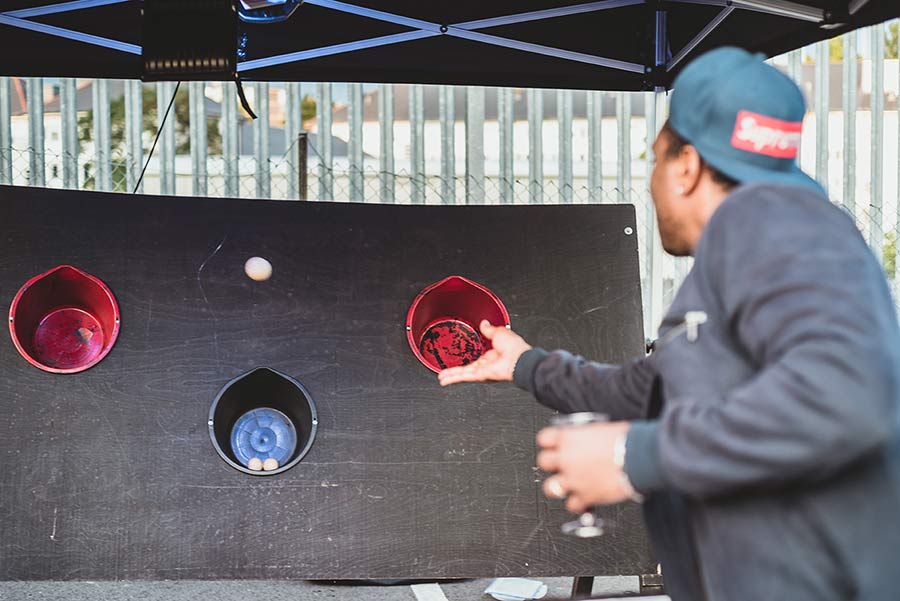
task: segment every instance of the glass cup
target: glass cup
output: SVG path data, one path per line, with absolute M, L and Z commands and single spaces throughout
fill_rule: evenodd
M 602 519 L 596 514 L 594 509 L 589 509 L 579 515 L 577 519 L 564 523 L 561 527 L 561 531 L 567 535 L 583 538 L 589 538 L 598 537 L 604 534 L 604 524 Z M 551 424 L 555 427 L 571 428 L 584 426 L 590 424 L 608 422 L 609 418 L 605 414 L 590 412 L 578 412 L 580 413 L 565 414 L 554 416 Z

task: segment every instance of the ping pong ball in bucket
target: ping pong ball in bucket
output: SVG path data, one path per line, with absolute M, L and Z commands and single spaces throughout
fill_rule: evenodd
M 263 471 L 263 463 L 260 458 L 255 457 L 250 459 L 247 466 L 250 470 L 259 471 Z
M 263 465 L 263 469 L 266 471 L 273 471 L 279 468 L 279 462 L 275 459 L 270 457 L 266 459 Z
M 255 281 L 263 281 L 267 280 L 271 277 L 273 270 L 271 263 L 267 260 L 261 257 L 256 256 L 247 260 L 245 264 L 245 271 L 246 275 Z

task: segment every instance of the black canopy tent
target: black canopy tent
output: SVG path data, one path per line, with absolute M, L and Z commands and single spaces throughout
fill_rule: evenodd
M 471 272 L 517 299 L 517 330 L 549 332 L 551 343 L 618 363 L 643 351 L 636 216 L 630 206 L 544 207 L 537 218 L 513 208 L 405 207 L 199 199 L 189 204 L 154 198 L 79 192 L 81 203 L 70 203 L 71 191 L 0 189 L 0 254 L 18 259 L 0 264 L 0 283 L 6 291 L 65 257 L 104 277 L 127 307 L 119 349 L 99 370 L 71 380 L 38 378 L 9 345 L 0 345 L 0 402 L 20 398 L 18 418 L 0 425 L 0 444 L 18 452 L 0 499 L 17 517 L 0 555 L 0 579 L 272 578 L 449 577 L 575 574 L 640 574 L 656 570 L 635 505 L 604 509 L 610 529 L 598 547 L 562 535 L 556 526 L 566 516 L 532 488 L 534 431 L 549 415 L 535 404 L 525 410 L 515 389 L 435 392 L 433 377 L 409 359 L 397 316 L 436 271 Z M 306 0 L 287 22 L 240 25 L 247 41 L 237 71 L 246 80 L 398 82 L 631 90 L 666 88 L 693 55 L 726 43 L 773 55 L 899 14 L 898 0 L 599 0 L 456 0 Z M 282 487 L 243 481 L 206 448 L 206 401 L 248 361 L 302 375 L 323 410 L 315 456 Z M 144 74 L 142 4 L 134 0 L 4 0 L 0 15 L 0 75 L 138 79 Z M 268 249 L 283 275 L 264 289 L 237 285 L 231 265 L 251 249 Z M 484 228 L 500 220 L 510 241 L 480 247 Z M 508 256 L 522 256 L 535 272 L 522 279 L 508 265 Z M 467 462 L 445 440 L 479 449 Z M 473 415 L 497 428 L 473 428 Z M 263 537 L 254 518 L 274 528 Z M 122 452 L 108 452 L 110 432 Z M 487 221 L 474 212 L 503 211 Z M 578 303 L 560 294 L 578 289 Z M 558 256 L 575 263 L 560 271 Z
M 863 26 L 885 21 L 900 14 L 898 0 L 608 0 L 593 2 L 566 0 L 422 2 L 418 0 L 306 0 L 288 21 L 271 24 L 241 23 L 245 43 L 237 70 L 244 80 L 430 83 L 629 90 L 643 90 L 670 86 L 675 75 L 694 55 L 724 44 L 736 45 L 771 56 Z M 141 78 L 142 3 L 134 0 L 78 0 L 53 4 L 50 0 L 5 0 L 0 20 L 4 52 L 0 56 L 0 73 L 8 75 Z

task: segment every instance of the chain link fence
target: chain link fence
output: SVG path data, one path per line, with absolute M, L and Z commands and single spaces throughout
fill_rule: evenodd
M 556 204 L 629 203 L 635 206 L 644 297 L 645 329 L 652 335 L 692 261 L 662 255 L 647 183 L 652 161 L 650 145 L 665 116 L 664 98 L 650 93 L 620 93 L 479 89 L 484 111 L 467 109 L 468 88 L 423 85 L 424 94 L 413 93 L 412 86 L 370 86 L 353 95 L 337 84 L 255 84 L 256 100 L 267 97 L 256 123 L 239 113 L 228 87 L 219 83 L 183 85 L 153 158 L 147 158 L 160 120 L 156 109 L 164 107 L 174 90 L 171 84 L 143 85 L 138 82 L 43 81 L 44 114 L 29 115 L 26 99 L 0 106 L 0 125 L 7 128 L 8 145 L 0 147 L 0 183 L 111 191 L 293 200 L 301 197 L 301 171 L 305 171 L 308 199 L 401 204 Z M 831 63 L 831 78 L 810 59 L 825 56 L 836 46 L 834 40 L 772 61 L 799 81 L 810 103 L 801 146 L 801 166 L 827 186 L 831 198 L 849 211 L 884 268 L 896 298 L 900 292 L 896 264 L 900 212 L 898 102 L 900 94 L 900 65 L 890 54 L 858 61 L 854 73 L 845 61 Z M 300 133 L 308 131 L 308 164 L 300 165 Z M 895 23 L 868 29 L 870 38 L 891 33 Z M 851 38 L 838 41 L 847 53 L 866 42 Z M 68 113 L 54 96 L 69 93 Z M 40 85 L 30 80 L 19 90 L 41 90 Z M 418 109 L 407 99 L 425 97 Z M 102 84 L 103 94 L 90 93 L 94 84 Z M 444 109 L 455 101 L 459 105 L 455 113 Z M 10 78 L 0 78 L 0 85 L 10 85 Z M 108 96 L 109 107 L 96 102 Z M 137 186 L 146 161 L 146 174 Z M 497 110 L 504 101 L 509 110 Z
M 448 181 L 438 175 L 428 175 L 416 181 L 408 172 L 386 173 L 372 167 L 356 173 L 348 166 L 336 166 L 328 170 L 313 163 L 308 176 L 309 197 L 315 199 L 327 180 L 336 201 L 386 202 L 381 196 L 387 180 L 393 184 L 394 195 L 387 200 L 393 204 L 413 204 L 413 188 L 417 185 L 424 189 L 425 205 L 463 204 L 468 190 L 476 189 L 485 199 L 485 204 L 502 204 L 500 190 L 505 186 L 511 189 L 512 204 L 530 204 L 537 189 L 542 204 L 564 204 L 559 182 L 549 179 L 539 183 L 517 178 L 510 184 L 505 180 L 488 176 L 477 182 L 467 180 L 466 176 L 457 176 Z M 896 270 L 898 219 L 895 202 L 888 209 L 868 203 L 857 210 L 854 216 L 861 231 L 874 244 L 873 251 L 881 253 L 886 274 L 896 298 L 900 298 L 900 283 Z M 650 236 L 655 235 L 652 225 L 652 201 L 646 188 L 621 190 L 614 188 L 589 189 L 586 185 L 575 185 L 571 194 L 573 204 L 612 204 L 627 201 L 635 205 L 643 279 L 650 273 L 648 245 Z M 282 159 L 271 161 L 271 194 L 262 198 L 257 195 L 257 161 L 255 157 L 241 157 L 239 161 L 238 196 L 247 199 L 258 198 L 292 200 L 298 197 L 290 191 L 287 169 L 291 166 Z M 663 306 L 668 306 L 690 266 L 690 259 L 665 257 L 666 269 L 659 281 Z M 211 156 L 209 160 L 208 196 L 227 198 L 222 156 Z M 120 157 L 110 161 L 111 183 L 110 192 L 132 193 L 128 173 L 128 159 Z M 76 158 L 43 151 L 47 167 L 44 185 L 53 188 L 66 188 L 58 166 L 66 158 Z M 95 163 L 91 159 L 78 162 L 78 189 L 97 190 Z M 188 196 L 192 194 L 193 174 L 188 170 L 175 175 L 176 194 Z M 160 193 L 159 173 L 149 169 L 142 186 L 145 193 Z M 32 149 L 11 149 L 12 163 L 17 166 L 27 165 L 35 153 Z M 12 185 L 32 185 L 33 179 L 27 167 L 19 167 L 13 171 Z M 363 183 L 361 200 L 353 198 L 355 188 L 351 182 L 357 173 Z M 449 201 L 444 194 L 449 187 L 455 191 L 455 198 Z
M 328 169 L 318 163 L 311 163 L 308 175 L 309 199 L 325 198 L 317 192 L 330 187 L 334 201 L 384 203 L 407 205 L 415 204 L 414 188 L 419 187 L 424 191 L 424 204 L 435 205 L 464 204 L 468 194 L 473 192 L 485 199 L 484 204 L 532 204 L 536 196 L 541 204 L 609 204 L 628 202 L 635 205 L 638 238 L 641 251 L 642 278 L 646 279 L 650 271 L 647 241 L 652 234 L 652 201 L 646 187 L 621 190 L 611 185 L 607 188 L 588 188 L 586 184 L 576 181 L 570 193 L 564 195 L 557 180 L 547 179 L 540 182 L 517 178 L 511 182 L 490 176 L 475 181 L 461 175 L 446 180 L 439 175 L 427 175 L 417 179 L 404 170 L 389 174 L 371 166 L 360 171 L 339 163 Z M 83 156 L 70 156 L 44 150 L 40 153 L 27 149 L 11 149 L 12 163 L 16 168 L 10 183 L 23 186 L 36 185 L 28 166 L 34 155 L 42 153 L 46 168 L 44 185 L 52 188 L 99 189 L 95 161 Z M 237 196 L 246 199 L 296 200 L 298 195 L 290 189 L 288 169 L 293 167 L 283 158 L 269 159 L 271 193 L 263 196 L 258 195 L 258 166 L 256 157 L 241 156 L 238 161 Z M 669 272 L 660 281 L 663 306 L 668 305 L 689 268 L 690 260 L 665 257 Z M 111 184 L 106 191 L 131 194 L 133 188 L 132 178 L 129 174 L 130 157 L 117 156 L 110 161 Z M 207 196 L 228 198 L 223 156 L 210 156 L 208 160 Z M 175 191 L 177 195 L 191 196 L 195 177 L 186 161 L 175 164 L 186 168 L 175 172 Z M 153 194 L 162 192 L 157 160 L 152 159 L 141 187 L 143 192 Z M 78 184 L 66 186 L 58 166 L 66 159 L 78 161 Z M 391 182 L 393 193 L 389 199 L 382 198 L 386 183 Z M 360 190 L 352 183 L 355 178 L 362 182 L 362 197 L 354 196 Z M 510 190 L 511 200 L 503 200 L 500 193 L 504 187 Z M 448 188 L 454 191 L 452 200 L 445 196 Z

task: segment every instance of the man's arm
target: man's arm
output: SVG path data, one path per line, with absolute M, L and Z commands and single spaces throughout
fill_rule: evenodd
M 492 348 L 474 363 L 443 370 L 438 377 L 442 386 L 464 382 L 513 381 L 522 388 L 536 395 L 543 404 L 566 413 L 593 411 L 606 413 L 613 420 L 636 419 L 645 417 L 647 404 L 654 378 L 649 360 L 644 359 L 635 361 L 623 367 L 611 366 L 588 362 L 563 351 L 548 353 L 541 349 L 534 349 L 516 333 L 502 326 L 494 326 L 484 320 L 479 327 L 483 336 L 492 343 Z
M 760 368 L 755 377 L 720 398 L 681 399 L 670 403 L 660 421 L 633 424 L 628 434 L 625 470 L 635 488 L 642 493 L 670 487 L 695 496 L 714 496 L 825 480 L 883 445 L 897 433 L 900 390 L 900 340 L 894 309 L 880 268 L 849 220 L 829 212 L 825 199 L 782 197 L 768 188 L 758 192 L 763 198 L 736 199 L 721 207 L 705 256 L 715 258 L 707 275 L 718 291 L 733 334 Z M 810 220 L 810 202 L 822 202 L 823 220 Z M 756 210 L 767 211 L 779 218 L 761 219 Z
M 612 421 L 641 419 L 646 417 L 646 410 L 655 375 L 652 365 L 647 358 L 638 359 L 622 366 L 607 365 L 589 361 L 561 350 L 550 353 L 539 348 L 528 350 L 519 359 L 514 370 L 514 381 L 517 386 L 534 394 L 538 401 L 551 408 L 564 413 L 594 411 L 607 414 Z

